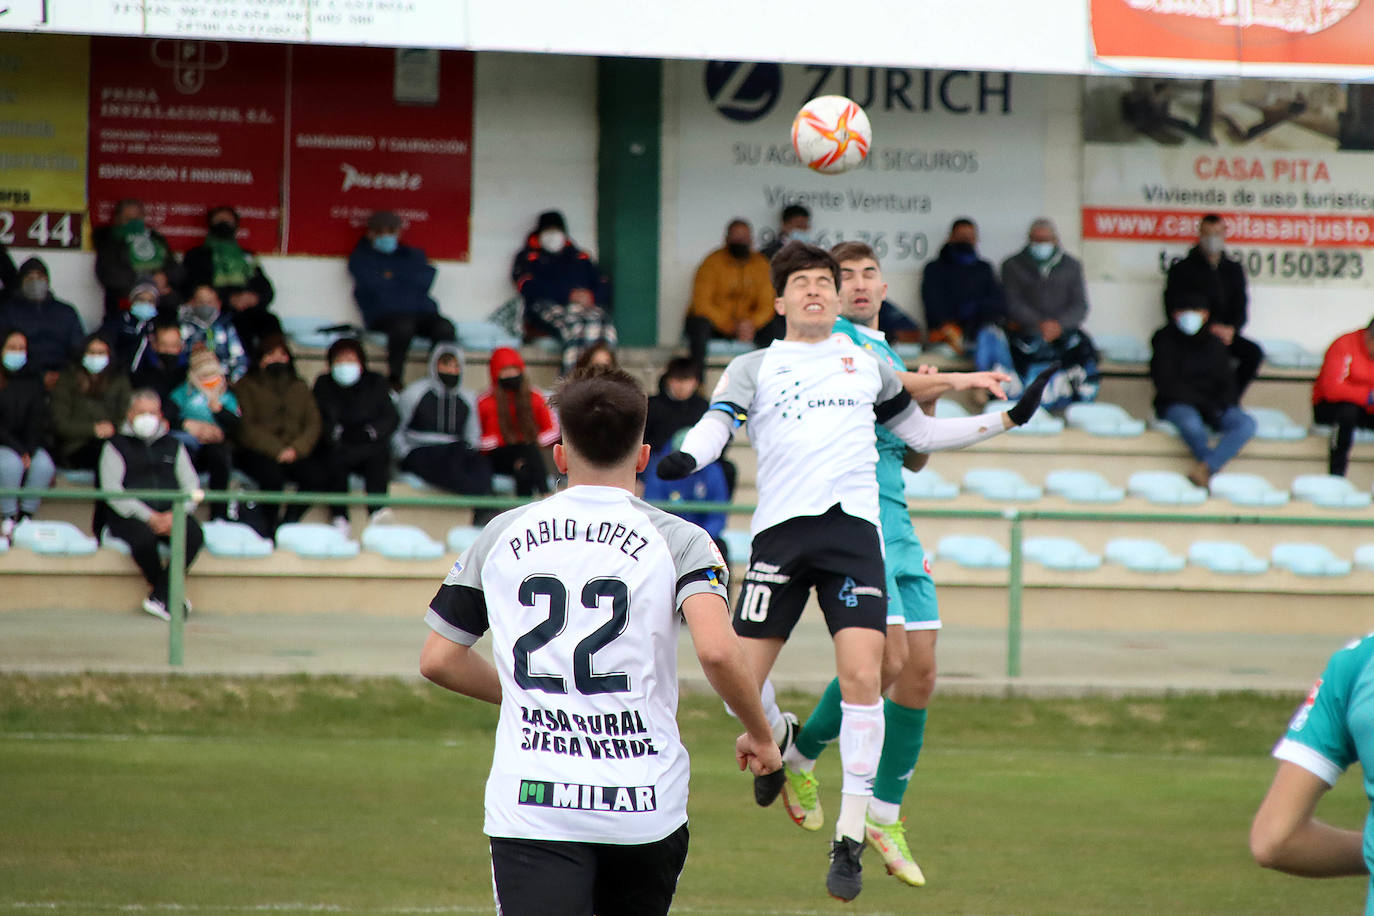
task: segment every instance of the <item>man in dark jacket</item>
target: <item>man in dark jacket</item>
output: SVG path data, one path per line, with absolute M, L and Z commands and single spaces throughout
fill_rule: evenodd
M 274 297 L 274 288 L 263 271 L 257 255 L 242 248 L 237 240 L 240 219 L 236 209 L 220 205 L 207 213 L 208 230 L 205 242 L 187 252 L 183 261 L 186 276 L 182 294 L 190 300 L 198 286 L 207 285 L 213 287 L 223 306 L 230 314 L 239 337 L 250 357 L 254 356 L 262 338 L 282 331 L 280 320 L 269 309 Z
M 1206 299 L 1196 294 L 1180 295 L 1170 312 L 1170 323 L 1156 332 L 1152 340 L 1151 376 L 1155 389 L 1154 409 L 1160 418 L 1174 425 L 1196 460 L 1187 477 L 1198 486 L 1206 487 L 1211 477 L 1240 451 L 1255 432 L 1256 422 L 1240 408 L 1238 392 L 1227 348 L 1207 327 L 1209 316 Z M 1210 443 L 1213 430 L 1221 435 L 1215 447 Z
M 610 283 L 588 254 L 573 243 L 568 236 L 563 215 L 558 211 L 547 211 L 539 215 L 535 229 L 526 239 L 525 247 L 516 255 L 512 270 L 512 279 L 524 302 L 524 320 L 527 331 L 556 338 L 563 345 L 563 369 L 569 372 L 577 356 L 583 349 L 601 340 L 615 346 L 617 336 L 610 317 Z
M 160 399 L 155 392 L 145 389 L 133 393 L 125 424 L 104 445 L 97 470 L 101 490 L 162 490 L 191 492 L 199 487 L 199 479 L 189 456 L 180 441 L 169 434 L 169 428 L 162 415 Z M 115 498 L 102 506 L 103 525 L 113 536 L 125 541 L 152 591 L 142 605 L 145 612 L 165 620 L 171 619 L 168 607 L 168 573 L 159 556 L 158 543 L 169 543 L 172 523 L 172 500 L 145 501 L 129 498 Z M 204 542 L 200 524 L 190 514 L 196 505 L 186 504 L 186 563 L 189 568 Z M 191 609 L 187 601 L 183 614 Z
M 1005 300 L 992 263 L 978 257 L 978 229 L 970 218 L 959 218 L 953 222 L 948 239 L 937 256 L 925 265 L 922 276 L 921 293 L 930 343 L 946 343 L 961 355 L 986 325 L 1002 323 L 1005 316 Z
M 659 381 L 659 393 L 648 398 L 646 426 L 643 440 L 650 445 L 652 454 L 657 456 L 671 449 L 674 436 L 680 431 L 691 428 L 707 411 L 710 402 L 700 394 L 702 378 L 700 365 L 689 357 L 675 357 L 669 361 Z M 737 477 L 737 469 L 733 462 L 723 457 L 718 460 L 726 485 L 727 499 L 733 495 Z M 645 473 L 653 474 L 652 467 Z
M 376 211 L 369 217 L 366 234 L 356 245 L 348 260 L 348 268 L 355 285 L 354 292 L 366 329 L 387 333 L 389 381 L 397 391 L 402 387 L 405 359 L 411 343 L 417 335 L 435 342 L 456 341 L 455 327 L 439 311 L 439 305 L 428 293 L 436 277 L 436 269 L 428 264 L 423 250 L 400 244 L 401 219 L 390 211 Z
M 13 330 L 21 331 L 28 340 L 28 363 L 30 370 L 42 374 L 45 386 L 50 390 L 58 374 L 83 347 L 85 336 L 79 315 L 73 306 L 52 296 L 47 265 L 38 257 L 31 257 L 21 264 L 19 286 L 0 308 L 0 334 Z
M 170 397 L 172 393 L 185 382 L 189 365 L 189 353 L 184 347 L 179 323 L 170 318 L 160 320 L 154 325 L 149 346 L 145 347 L 133 367 L 131 381 L 136 388 L 150 389 L 158 394 L 163 405 L 164 415 L 173 429 L 180 428 L 181 420 Z
M 402 469 L 417 475 L 427 483 L 454 493 L 481 495 L 490 494 L 492 472 L 487 457 L 480 452 L 480 424 L 475 399 L 460 386 L 465 365 L 462 349 L 453 344 L 437 344 L 430 356 L 427 376 L 410 384 L 401 394 L 398 407 L 399 425 L 393 440 L 393 452 Z
M 1246 279 L 1240 262 L 1225 255 L 1225 225 L 1220 215 L 1208 214 L 1200 221 L 1198 242 L 1184 258 L 1173 263 L 1168 272 L 1164 297 L 1166 314 L 1179 309 L 1184 298 L 1199 295 L 1206 301 L 1210 316 L 1209 329 L 1227 348 L 1233 364 L 1238 397 L 1242 395 L 1257 373 L 1264 355 L 1258 344 L 1240 335 L 1248 319 L 1248 296 Z
M 391 438 L 397 427 L 397 417 L 386 379 L 367 370 L 365 353 L 357 339 L 343 338 L 331 344 L 326 355 L 328 371 L 317 378 L 313 390 L 321 420 L 321 436 L 314 455 L 326 475 L 326 492 L 348 492 L 348 478 L 351 473 L 362 474 L 368 494 L 385 495 L 389 486 Z M 347 505 L 333 505 L 330 520 L 347 536 L 351 535 Z M 385 521 L 383 507 L 373 504 L 371 522 Z
M 140 279 L 151 278 L 160 288 L 178 289 L 182 284 L 182 270 L 166 238 L 160 233 L 146 226 L 142 201 L 127 199 L 116 204 L 114 219 L 110 225 L 98 228 L 92 235 L 96 253 L 95 272 L 105 294 L 103 321 L 115 317 L 124 307 L 128 293 Z

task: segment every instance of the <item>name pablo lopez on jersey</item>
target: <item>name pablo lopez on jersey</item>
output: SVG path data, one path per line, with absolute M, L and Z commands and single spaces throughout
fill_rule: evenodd
M 636 561 L 640 560 L 639 553 L 650 542 L 635 530 L 621 523 L 601 522 L 580 523 L 572 518 L 560 519 L 540 520 L 535 527 L 526 528 L 523 537 L 511 537 L 508 542 L 515 558 L 519 559 L 539 546 L 576 541 L 592 544 L 601 544 L 617 548 L 624 554 Z

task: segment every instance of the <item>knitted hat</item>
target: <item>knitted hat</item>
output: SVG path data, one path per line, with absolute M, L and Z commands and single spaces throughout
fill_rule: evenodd
M 561 212 L 556 210 L 550 210 L 542 213 L 538 216 L 536 228 L 536 233 L 541 232 L 547 229 L 556 229 L 566 233 L 566 226 L 564 218 Z
M 149 281 L 142 281 L 133 286 L 130 290 L 128 298 L 131 303 L 142 296 L 149 296 L 155 304 L 160 297 L 158 287 L 153 283 Z
M 199 346 L 192 351 L 189 360 L 189 371 L 192 376 L 207 375 L 212 373 L 217 374 L 223 374 L 223 368 L 213 351 Z

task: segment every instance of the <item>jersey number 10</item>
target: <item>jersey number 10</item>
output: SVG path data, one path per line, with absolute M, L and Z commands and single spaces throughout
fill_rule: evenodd
M 579 642 L 573 652 L 574 683 L 578 691 L 585 695 L 629 692 L 630 678 L 626 673 L 595 674 L 592 668 L 592 656 L 622 634 L 627 627 L 630 601 L 629 589 L 622 580 L 611 578 L 599 578 L 587 582 L 581 592 L 581 603 L 586 609 L 597 610 L 605 597 L 611 600 L 611 619 Z M 513 648 L 515 681 L 520 688 L 558 694 L 568 693 L 565 679 L 558 675 L 530 673 L 530 655 L 558 637 L 565 629 L 568 613 L 568 592 L 563 582 L 551 576 L 535 575 L 523 580 L 518 593 L 520 604 L 532 608 L 540 596 L 548 598 L 548 617 L 516 640 Z

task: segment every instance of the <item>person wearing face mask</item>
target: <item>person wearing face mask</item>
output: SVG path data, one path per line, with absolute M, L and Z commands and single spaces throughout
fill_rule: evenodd
M 171 400 L 171 395 L 185 380 L 188 369 L 189 356 L 183 348 L 180 324 L 169 318 L 160 318 L 155 321 L 151 332 L 149 345 L 143 349 L 131 372 L 131 381 L 134 388 L 150 388 L 158 393 L 164 406 L 164 413 L 173 429 L 180 429 L 180 417 L 175 414 L 175 406 Z
M 207 212 L 207 234 L 204 242 L 186 253 L 184 260 L 185 278 L 184 295 L 190 299 L 198 287 L 205 285 L 212 287 L 231 318 L 240 339 L 249 354 L 255 353 L 259 341 L 268 334 L 281 333 L 280 319 L 268 309 L 274 298 L 274 288 L 264 272 L 256 254 L 243 248 L 238 241 L 240 218 L 238 212 L 231 206 L 216 206 Z
M 1257 423 L 1239 406 L 1239 395 L 1226 346 L 1207 329 L 1209 314 L 1205 297 L 1196 294 L 1178 296 L 1168 324 L 1153 334 L 1150 373 L 1155 389 L 1154 408 L 1158 417 L 1174 425 L 1196 461 L 1186 476 L 1196 485 L 1205 488 L 1214 474 L 1235 457 L 1254 434 Z M 1219 439 L 1214 446 L 1211 441 L 1215 433 Z
M 59 373 L 82 347 L 85 336 L 80 317 L 73 306 L 55 297 L 51 290 L 49 272 L 45 262 L 35 256 L 24 261 L 19 270 L 17 287 L 0 307 L 0 333 L 15 331 L 23 333 L 29 342 L 29 370 L 39 374 L 50 391 Z
M 297 373 L 285 337 L 276 334 L 265 339 L 255 367 L 231 389 L 239 401 L 241 417 L 233 464 L 254 480 L 262 491 L 281 491 L 287 482 L 294 482 L 302 492 L 324 492 L 327 485 L 326 474 L 312 455 L 321 436 L 321 419 L 319 409 L 309 386 Z M 264 535 L 273 535 L 280 521 L 295 522 L 302 518 L 308 507 L 294 503 L 283 508 L 277 505 L 264 506 Z
M 232 443 L 237 434 L 240 422 L 240 412 L 237 399 L 228 389 L 228 382 L 223 368 L 213 353 L 200 344 L 190 354 L 188 371 L 183 383 L 171 392 L 169 401 L 168 422 L 174 436 L 182 441 L 198 472 L 209 474 L 209 489 L 220 491 L 228 489 L 232 472 Z M 210 503 L 211 519 L 227 519 L 227 505 L 222 502 Z
M 128 377 L 114 365 L 110 344 L 97 334 L 87 338 L 78 358 L 61 373 L 51 392 L 51 411 L 57 464 L 66 468 L 95 470 L 104 441 L 115 435 L 126 414 L 132 389 Z
M 971 218 L 961 217 L 952 222 L 948 239 L 937 256 L 924 266 L 921 284 L 921 295 L 928 331 L 928 343 L 945 343 L 961 355 L 972 346 L 986 326 L 1001 324 L 1005 317 L 1005 299 L 993 265 L 978 256 L 978 227 Z M 978 366 L 978 370 L 988 370 L 991 366 Z
M 47 397 L 39 376 L 27 367 L 27 340 L 21 332 L 11 331 L 4 335 L 0 348 L 0 487 L 42 491 L 51 486 L 55 473 L 54 461 L 43 447 L 49 424 Z M 36 496 L 27 496 L 21 501 L 13 497 L 0 497 L 0 540 L 8 543 L 16 524 L 37 513 L 40 503 Z
M 562 212 L 551 210 L 540 214 L 534 229 L 527 237 L 525 247 L 516 255 L 512 271 L 512 280 L 524 303 L 523 318 L 526 337 L 549 336 L 559 341 L 563 348 L 563 370 L 569 372 L 579 352 L 594 342 L 604 340 L 614 345 L 618 338 L 610 316 L 611 304 L 610 282 L 588 253 L 570 240 Z
M 170 434 L 157 394 L 145 388 L 133 393 L 120 430 L 105 443 L 99 457 L 98 480 L 101 489 L 111 491 L 141 490 L 196 491 L 200 485 L 195 468 L 181 441 Z M 172 524 L 172 499 L 143 500 L 117 497 L 101 505 L 101 526 L 126 544 L 151 590 L 141 605 L 145 613 L 168 621 L 168 568 L 164 566 L 157 546 L 169 543 Z M 186 568 L 192 564 L 203 544 L 203 530 L 192 514 L 196 503 L 187 501 L 185 530 Z M 187 600 L 181 610 L 184 617 L 191 609 Z
M 711 252 L 699 265 L 694 280 L 692 298 L 684 325 L 691 357 L 704 367 L 708 341 L 712 339 L 729 339 L 765 347 L 780 335 L 775 321 L 774 294 L 769 273 L 769 260 L 752 249 L 752 230 L 749 223 L 737 218 L 727 225 L 724 247 Z
M 153 282 L 145 280 L 137 284 L 131 289 L 127 300 L 129 308 L 103 324 L 99 332 L 113 343 L 116 362 L 128 372 L 141 361 L 144 353 L 150 346 L 153 328 L 160 314 L 158 303 L 159 295 L 157 286 Z
M 321 418 L 322 436 L 314 454 L 325 475 L 325 489 L 329 492 L 347 492 L 349 474 L 356 473 L 362 475 L 368 494 L 387 494 L 390 475 L 390 443 L 397 426 L 397 416 L 386 379 L 367 369 L 365 351 L 356 339 L 344 338 L 334 342 L 326 352 L 328 371 L 318 377 L 313 390 Z M 331 522 L 347 536 L 351 534 L 347 505 L 330 506 Z M 371 508 L 370 524 L 390 521 L 390 511 L 374 504 Z
M 189 353 L 196 345 L 202 345 L 211 350 L 226 370 L 231 383 L 237 382 L 247 373 L 250 363 L 247 353 L 237 332 L 232 316 L 222 310 L 220 298 L 213 288 L 207 285 L 197 287 L 188 302 L 179 309 L 178 316 L 182 331 L 184 349 Z
M 479 397 L 477 404 L 480 427 L 480 449 L 488 456 L 494 473 L 510 475 L 515 478 L 517 495 L 526 496 L 549 493 L 547 466 L 543 452 L 559 440 L 561 434 L 558 422 L 543 395 L 529 385 L 524 361 L 515 349 L 502 347 L 492 351 L 489 367 L 492 386 Z
M 1262 347 L 1240 334 L 1248 319 L 1248 291 L 1244 270 L 1240 262 L 1225 254 L 1225 223 L 1218 214 L 1207 214 L 1199 223 L 1198 243 L 1181 259 L 1174 262 L 1169 268 L 1164 297 L 1166 314 L 1178 310 L 1182 298 L 1196 295 L 1205 298 L 1209 314 L 1209 330 L 1227 347 L 1233 366 L 1238 396 L 1242 396 L 1258 371 L 1264 356 Z
M 790 204 L 782 210 L 779 229 L 775 238 L 760 249 L 760 253 L 769 260 L 789 241 L 793 240 L 810 244 L 814 242 L 811 232 L 811 214 L 807 208 L 799 204 Z
M 1016 397 L 1026 382 L 1038 376 L 1045 367 L 1057 362 L 1061 367 L 1045 388 L 1042 403 L 1046 410 L 1060 411 L 1073 402 L 1094 402 L 1100 381 L 1095 347 L 1082 327 L 1089 311 L 1081 262 L 1062 249 L 1054 223 L 1039 217 L 1029 226 L 1027 246 L 1003 262 L 1001 272 L 1006 308 L 1003 333 L 980 334 L 975 362 L 980 370 L 1008 371 L 1016 377 L 1006 390 L 1009 396 Z
M 394 390 L 402 388 L 406 356 L 415 336 L 426 338 L 434 343 L 456 341 L 454 325 L 440 313 L 438 304 L 429 293 L 436 276 L 436 269 L 427 263 L 423 249 L 400 244 L 402 222 L 398 215 L 389 211 L 376 211 L 369 216 L 366 235 L 359 240 L 348 260 L 348 269 L 354 281 L 354 294 L 366 329 L 384 332 L 388 339 L 388 375 Z
M 449 492 L 470 495 L 485 495 L 491 492 L 491 468 L 486 456 L 479 452 L 480 426 L 476 401 L 461 385 L 464 363 L 463 351 L 454 344 L 438 344 L 431 353 L 427 376 L 410 384 L 401 394 L 398 405 L 399 425 L 393 440 L 393 453 L 402 470 L 415 474 L 426 482 Z
M 166 238 L 146 225 L 144 207 L 141 201 L 127 198 L 116 203 L 112 224 L 95 229 L 92 240 L 96 250 L 95 273 L 104 291 L 104 322 L 116 318 L 125 306 L 129 292 L 144 277 L 161 277 L 170 292 L 182 285 L 183 271 Z

